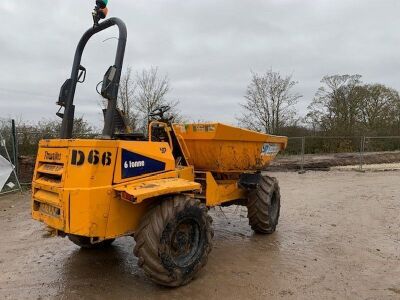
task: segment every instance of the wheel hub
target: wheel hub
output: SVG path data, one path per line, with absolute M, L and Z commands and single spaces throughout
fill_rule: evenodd
M 271 215 L 271 217 L 274 221 L 275 220 L 277 219 L 278 211 L 278 205 L 276 197 L 276 193 L 274 192 L 271 198 L 271 204 L 270 208 L 271 212 L 270 211 Z
M 199 249 L 200 239 L 200 228 L 197 222 L 191 220 L 185 220 L 181 222 L 176 226 L 171 242 L 171 253 L 174 260 L 177 265 L 184 266 L 190 264 L 192 260 L 196 258 L 197 253 Z

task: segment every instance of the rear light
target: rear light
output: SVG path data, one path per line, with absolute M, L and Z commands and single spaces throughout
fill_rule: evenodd
M 121 199 L 126 201 L 134 203 L 136 202 L 136 198 L 128 193 L 124 191 L 122 192 L 121 193 Z

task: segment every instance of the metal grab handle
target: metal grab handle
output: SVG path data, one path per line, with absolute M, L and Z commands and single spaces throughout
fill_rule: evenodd
M 163 122 L 155 121 L 151 121 L 153 122 L 150 122 L 148 130 L 149 130 L 149 134 L 148 132 L 149 138 L 148 136 L 149 142 L 152 142 L 152 129 L 153 125 L 159 124 L 157 125 L 162 125 L 163 128 L 164 126 L 164 129 L 167 135 L 169 140 L 169 144 L 172 152 L 173 150 L 173 145 L 171 136 L 170 132 L 171 130 L 167 124 Z

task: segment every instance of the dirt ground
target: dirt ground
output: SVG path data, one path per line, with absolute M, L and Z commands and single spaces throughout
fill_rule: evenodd
M 269 236 L 254 235 L 247 224 L 245 208 L 235 207 L 211 210 L 215 230 L 214 247 L 207 266 L 190 285 L 175 289 L 162 288 L 151 283 L 136 265 L 137 260 L 132 253 L 134 242 L 132 238 L 122 238 L 116 241 L 115 246 L 108 250 L 95 251 L 81 250 L 66 239 L 44 237 L 43 225 L 30 220 L 29 194 L 17 194 L 0 197 L 0 299 L 81 299 L 266 299 L 400 299 L 400 171 L 358 173 L 350 171 L 333 171 L 328 172 L 310 172 L 300 175 L 296 173 L 272 173 L 280 180 L 282 195 L 282 210 L 277 232 Z
M 328 170 L 333 167 L 342 166 L 351 166 L 355 165 L 359 166 L 361 161 L 364 167 L 368 167 L 369 165 L 376 164 L 380 165 L 385 164 L 400 163 L 400 151 L 385 151 L 383 152 L 364 152 L 361 157 L 359 152 L 345 153 L 308 154 L 304 155 L 304 162 L 301 155 L 278 155 L 276 159 L 268 166 L 268 170 L 278 171 L 299 170 L 302 164 L 304 169 L 309 170 Z

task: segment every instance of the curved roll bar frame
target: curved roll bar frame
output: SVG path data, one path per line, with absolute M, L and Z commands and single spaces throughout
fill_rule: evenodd
M 88 41 L 93 35 L 110 27 L 116 25 L 119 30 L 119 37 L 114 66 L 116 67 L 115 79 L 118 84 L 117 89 L 117 93 L 120 80 L 127 39 L 127 29 L 125 23 L 118 18 L 110 18 L 87 30 L 81 38 L 76 49 L 71 74 L 71 85 L 67 94 L 63 119 L 60 134 L 60 139 L 67 139 L 72 138 L 73 125 L 74 121 L 74 111 L 75 111 L 73 103 L 75 94 L 81 60 L 84 49 Z M 117 99 L 110 99 L 108 102 L 102 134 L 103 139 L 107 139 L 111 138 L 114 132 L 114 114 L 117 104 Z

